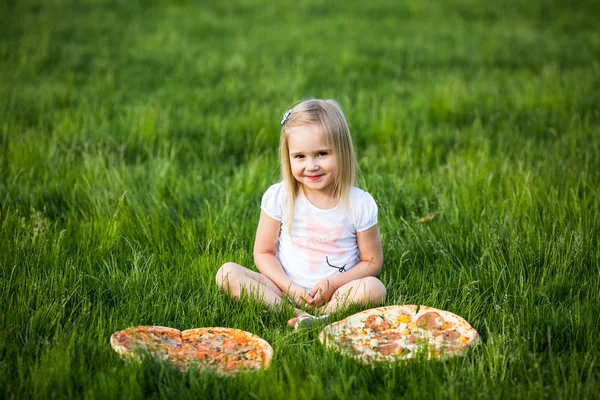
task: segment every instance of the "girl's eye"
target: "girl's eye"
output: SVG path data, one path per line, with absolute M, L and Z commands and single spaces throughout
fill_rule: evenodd
M 326 152 L 319 152 L 318 155 L 321 156 L 325 156 L 329 154 Z
M 304 156 L 299 154 L 297 155 L 295 155 L 294 158 L 299 159 L 304 158 Z

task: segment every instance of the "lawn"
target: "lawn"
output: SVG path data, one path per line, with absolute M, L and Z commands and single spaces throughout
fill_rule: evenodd
M 509 0 L 501 2 L 465 0 L 281 1 L 3 0 L 0 4 L 0 398 L 284 398 L 288 399 L 353 398 L 597 398 L 600 388 L 600 245 L 600 7 L 596 1 Z M 236 303 L 218 290 L 213 277 L 221 264 L 231 260 L 254 269 L 252 249 L 262 193 L 280 178 L 277 156 L 280 118 L 291 103 L 307 97 L 336 98 L 346 111 L 360 166 L 359 186 L 376 198 L 385 260 L 381 278 L 389 292 L 384 304 L 424 304 L 464 316 L 481 335 L 481 343 L 460 359 L 368 367 L 323 348 L 315 332 L 297 333 L 286 326 L 291 310 L 270 311 L 248 298 Z M 150 324 L 185 329 L 207 326 L 227 326 L 250 331 L 269 341 L 276 352 L 270 369 L 233 378 L 198 372 L 181 373 L 161 363 L 126 364 L 109 346 L 110 334 L 130 326 Z M 356 307 L 334 315 L 337 320 L 360 310 Z M 418 223 L 419 218 L 436 214 L 430 222 Z

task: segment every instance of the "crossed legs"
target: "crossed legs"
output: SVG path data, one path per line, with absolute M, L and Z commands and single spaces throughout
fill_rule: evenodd
M 239 299 L 243 290 L 254 295 L 272 310 L 282 303 L 285 294 L 269 279 L 265 276 L 232 262 L 228 262 L 220 267 L 216 275 L 216 282 L 218 286 L 233 298 Z M 354 280 L 338 288 L 328 303 L 321 307 L 320 311 L 325 314 L 329 314 L 353 304 L 380 304 L 386 294 L 386 289 L 379 279 L 371 276 Z M 299 316 L 307 313 L 299 308 L 294 308 L 295 317 L 289 320 L 288 324 L 293 327 Z

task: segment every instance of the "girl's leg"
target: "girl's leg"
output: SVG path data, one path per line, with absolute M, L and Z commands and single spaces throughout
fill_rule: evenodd
M 221 266 L 216 275 L 216 282 L 218 286 L 233 298 L 239 299 L 243 290 L 250 294 L 254 295 L 271 309 L 275 308 L 281 304 L 284 294 L 272 281 L 262 274 L 255 272 L 233 262 L 228 262 Z M 296 316 L 306 313 L 296 308 L 295 308 L 294 312 Z
M 375 277 L 368 277 L 358 279 L 350 282 L 342 286 L 335 291 L 330 301 L 323 309 L 323 314 L 330 314 L 338 310 L 346 307 L 352 304 L 358 304 L 365 305 L 370 303 L 376 305 L 380 305 L 386 294 L 386 289 L 382 282 Z

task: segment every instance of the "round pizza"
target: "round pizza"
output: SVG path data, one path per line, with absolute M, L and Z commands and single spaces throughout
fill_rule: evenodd
M 358 313 L 326 326 L 320 334 L 320 341 L 328 347 L 366 363 L 377 361 L 390 362 L 417 357 L 434 358 L 451 356 L 463 353 L 471 346 L 478 342 L 479 335 L 464 318 L 450 312 L 426 306 L 402 305 L 375 308 Z
M 273 355 L 273 350 L 269 343 L 263 339 L 249 332 L 232 328 L 217 327 L 190 329 L 182 332 L 176 329 L 158 326 L 138 326 L 115 332 L 110 339 L 111 345 L 115 351 L 125 358 L 140 358 L 147 354 L 157 359 L 164 360 L 184 371 L 190 368 L 209 369 L 220 373 L 233 374 L 243 371 L 259 370 L 268 368 Z

